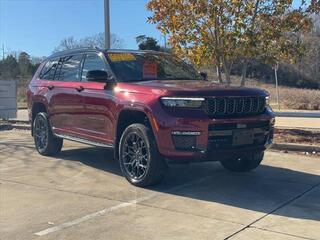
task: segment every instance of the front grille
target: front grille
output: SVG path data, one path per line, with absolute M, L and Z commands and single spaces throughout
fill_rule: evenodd
M 266 104 L 265 97 L 215 97 L 213 98 L 207 98 L 203 105 L 203 109 L 206 114 L 211 117 L 236 116 L 240 116 L 257 115 L 263 113 L 265 110 Z
M 254 134 L 254 143 L 252 144 L 247 145 L 233 146 L 232 141 L 232 136 L 220 136 L 210 137 L 209 140 L 208 145 L 209 143 L 208 150 L 209 152 L 214 150 L 221 149 L 234 149 L 246 147 L 259 146 L 263 146 L 266 142 L 268 138 L 268 135 L 258 133 L 260 134 Z
M 238 124 L 234 123 L 218 124 L 213 124 L 209 125 L 208 130 L 209 137 L 208 142 L 209 146 L 208 147 L 209 151 L 221 149 L 235 149 L 244 147 L 257 146 L 262 146 L 266 143 L 268 139 L 273 139 L 272 127 L 270 125 L 270 121 L 259 121 L 253 122 L 242 123 L 239 129 Z M 250 129 L 253 133 L 253 144 L 238 145 L 233 143 L 233 137 L 236 131 L 246 131 Z

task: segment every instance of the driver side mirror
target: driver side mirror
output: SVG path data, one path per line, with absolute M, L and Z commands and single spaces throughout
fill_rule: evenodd
M 207 72 L 200 72 L 200 74 L 203 80 L 208 81 L 208 76 Z
M 86 76 L 86 80 L 90 82 L 98 82 L 105 83 L 107 82 L 109 78 L 109 74 L 105 71 L 101 70 L 91 70 L 93 71 L 88 71 Z

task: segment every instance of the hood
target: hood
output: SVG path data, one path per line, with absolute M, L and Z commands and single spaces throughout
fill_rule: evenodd
M 190 96 L 251 96 L 267 96 L 268 94 L 266 91 L 256 88 L 229 86 L 222 84 L 206 81 L 194 80 L 196 81 L 188 80 L 154 80 L 150 81 L 146 81 L 135 83 L 130 83 L 131 86 L 134 85 L 136 86 L 136 90 L 143 93 L 155 93 L 163 95 Z

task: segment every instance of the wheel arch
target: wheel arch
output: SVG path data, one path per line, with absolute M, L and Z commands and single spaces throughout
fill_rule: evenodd
M 140 123 L 150 127 L 150 128 L 155 137 L 154 131 L 155 125 L 156 123 L 152 116 L 146 111 L 139 109 L 122 109 L 119 114 L 117 120 L 116 129 L 114 139 L 115 139 L 114 144 L 114 149 L 115 149 L 114 153 L 114 157 L 118 160 L 118 152 L 117 150 L 119 146 L 120 139 L 124 130 L 130 125 L 136 123 Z
M 33 137 L 33 129 L 32 125 L 34 120 L 36 116 L 39 112 L 43 112 L 48 113 L 46 106 L 43 102 L 35 102 L 32 104 L 31 113 L 31 133 Z

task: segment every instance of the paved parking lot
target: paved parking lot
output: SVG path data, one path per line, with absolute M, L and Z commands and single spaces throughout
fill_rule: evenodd
M 29 132 L 21 131 L 2 131 L 0 135 L 0 240 L 37 239 L 171 239 L 278 239 L 320 239 L 320 159 L 276 152 L 267 152 L 263 165 L 253 172 L 244 174 L 236 174 L 225 171 L 218 163 L 207 163 L 171 166 L 164 182 L 156 187 L 145 189 L 133 187 L 122 177 L 118 164 L 112 157 L 111 151 L 70 142 L 66 142 L 62 152 L 56 158 L 42 157 L 35 152 Z

